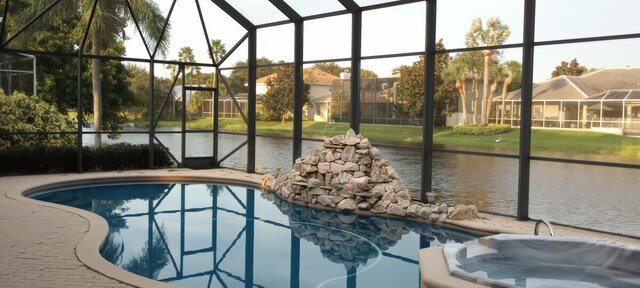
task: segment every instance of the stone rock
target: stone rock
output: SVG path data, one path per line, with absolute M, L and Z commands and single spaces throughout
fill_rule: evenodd
M 355 147 L 351 146 L 347 146 L 343 151 L 341 154 L 340 159 L 340 160 L 345 161 L 350 161 L 354 156 L 356 152 L 356 151 Z
M 359 143 L 355 145 L 357 149 L 367 149 L 371 147 L 371 145 L 368 139 L 369 138 L 364 138 L 362 139 L 361 139 L 360 143 Z
M 374 197 L 382 197 L 386 192 L 386 184 L 376 184 L 371 191 Z
M 427 207 L 423 207 L 419 210 L 419 214 L 418 212 L 419 217 L 425 219 L 429 219 L 431 214 L 431 209 Z
M 364 202 L 360 202 L 357 206 L 358 209 L 363 210 L 367 210 L 371 209 L 373 205 L 370 203 L 366 201 L 362 201 Z
M 470 205 L 470 206 L 459 204 L 454 207 L 453 211 L 449 214 L 448 218 L 452 220 L 470 220 L 478 218 L 478 211 L 475 205 Z
M 318 163 L 318 172 L 322 174 L 325 174 L 331 170 L 331 163 L 328 163 L 324 162 L 322 163 Z
M 323 189 L 319 187 L 311 189 L 311 193 L 313 196 L 326 195 L 326 191 Z
M 410 206 L 411 204 L 411 200 L 406 200 L 401 198 L 397 198 L 397 202 L 402 208 L 406 208 Z
M 358 161 L 358 164 L 361 165 L 370 165 L 372 163 L 372 159 L 368 156 L 366 156 L 364 157 Z
M 448 205 L 446 204 L 441 204 L 438 208 L 438 213 L 447 213 L 448 211 Z
M 381 200 L 385 201 L 389 201 L 391 203 L 395 203 L 397 202 L 397 198 L 395 194 L 396 193 L 391 192 L 387 192 L 382 196 Z
M 368 155 L 369 151 L 368 149 L 356 149 L 356 153 L 362 155 Z
M 373 205 L 377 203 L 380 199 L 377 197 L 370 197 L 372 198 L 368 198 L 365 200 Z
M 413 217 L 418 217 L 419 215 L 420 209 L 421 211 L 422 206 L 417 204 L 413 204 L 406 208 L 407 215 Z
M 335 177 L 336 183 L 336 184 L 343 185 L 349 182 L 349 181 L 352 177 L 352 175 L 346 172 L 340 172 L 336 178 Z
M 406 214 L 406 210 L 399 205 L 397 204 L 390 204 L 387 209 L 387 213 L 392 215 L 401 216 L 405 216 Z
M 349 182 L 349 183 L 357 185 L 361 187 L 366 185 L 369 183 L 370 179 L 371 178 L 364 176 L 366 177 L 362 177 L 356 178 L 355 177 L 350 179 Z
M 398 174 L 393 167 L 389 166 L 386 166 L 387 174 L 389 175 L 390 179 L 399 179 L 399 175 Z
M 380 152 L 377 148 L 373 147 L 372 146 L 369 150 L 369 156 L 374 159 L 380 159 Z
M 350 137 L 357 137 L 357 135 L 353 129 L 348 129 L 343 138 Z
M 306 173 L 306 174 L 318 171 L 318 170 L 317 166 L 309 164 L 303 164 L 301 170 L 302 173 Z
M 395 193 L 397 198 L 409 201 L 411 200 L 411 197 L 408 191 L 407 190 L 403 190 Z
M 387 211 L 385 207 L 381 203 L 384 201 L 378 201 L 373 207 L 370 211 L 370 212 L 378 214 L 386 213 Z
M 305 164 L 317 165 L 320 159 L 318 156 L 310 156 L 303 159 L 302 163 Z
M 437 222 L 440 216 L 440 214 L 435 212 L 433 212 L 431 213 L 429 218 L 431 222 Z
M 350 171 L 352 172 L 359 171 L 359 167 L 356 163 L 352 162 L 346 162 L 343 166 L 343 171 Z
M 360 143 L 361 141 L 362 140 L 357 137 L 347 136 L 341 141 L 341 144 L 347 145 L 352 147 L 355 145 Z M 355 147 L 354 148 L 355 150 Z
M 327 153 L 324 157 L 325 161 L 328 162 L 332 162 L 336 159 L 335 158 L 333 153 Z
M 438 222 L 444 223 L 446 221 L 447 217 L 447 213 L 441 213 L 439 216 Z
M 330 138 L 330 143 L 334 145 L 338 145 L 341 144 L 341 143 L 344 138 L 344 136 L 342 135 L 337 135 Z
M 310 178 L 307 182 L 307 187 L 310 188 L 315 188 L 321 186 L 321 181 L 318 179 L 314 178 Z
M 336 174 L 336 175 L 342 172 L 343 166 L 343 165 L 334 162 L 330 164 L 330 169 L 332 174 Z
M 336 208 L 342 210 L 355 210 L 357 207 L 355 200 L 350 198 L 345 198 L 337 204 Z

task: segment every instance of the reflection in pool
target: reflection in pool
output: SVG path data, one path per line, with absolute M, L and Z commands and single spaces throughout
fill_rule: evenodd
M 77 207 L 97 213 L 107 220 L 111 229 L 100 252 L 104 258 L 124 269 L 143 276 L 188 287 L 418 287 L 420 282 L 417 255 L 417 249 L 447 243 L 462 243 L 475 242 L 478 235 L 433 224 L 421 223 L 399 219 L 358 215 L 304 207 L 283 200 L 270 193 L 256 191 L 252 188 L 215 184 L 185 184 L 129 183 L 124 184 L 80 187 L 55 191 L 54 193 L 39 193 L 33 198 Z

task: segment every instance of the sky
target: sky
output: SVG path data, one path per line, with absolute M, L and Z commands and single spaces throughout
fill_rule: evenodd
M 614 0 L 606 1 L 584 0 L 537 0 L 535 41 L 542 41 L 619 34 L 640 33 L 640 18 L 636 15 L 640 8 L 640 0 Z M 362 56 L 397 53 L 414 52 L 424 49 L 425 14 L 426 6 L 425 1 L 394 7 L 363 12 Z M 479 17 L 484 21 L 491 17 L 497 17 L 513 31 L 504 44 L 521 43 L 523 26 L 523 0 L 448 0 L 438 2 L 437 39 L 442 38 L 447 49 L 464 48 L 464 39 L 473 19 Z M 640 67 L 640 59 L 637 55 L 640 47 L 640 39 L 545 46 L 535 47 L 534 82 L 540 82 L 550 78 L 551 73 L 560 62 L 577 58 L 578 62 L 588 68 L 627 67 Z M 346 15 L 306 21 L 304 25 L 304 60 L 314 60 L 350 57 L 351 37 L 351 16 Z M 190 46 L 194 51 L 197 62 L 210 62 L 195 2 L 180 0 L 175 7 L 171 20 L 171 45 L 165 59 L 177 59 L 179 47 Z M 265 57 L 278 61 L 293 62 L 294 24 L 258 29 L 257 44 L 258 57 Z M 245 35 L 246 31 L 210 1 L 200 1 L 210 39 L 221 39 L 229 50 Z M 268 0 L 227 0 L 256 25 L 286 19 Z M 418 57 L 399 57 L 376 60 L 362 60 L 362 68 L 372 70 L 381 77 L 390 76 L 393 68 L 413 63 Z M 342 8 L 337 0 L 312 1 L 308 0 L 284 0 L 304 16 Z M 127 56 L 149 58 L 138 33 L 130 27 L 126 33 L 131 39 L 126 42 Z M 222 65 L 229 68 L 237 61 L 246 59 L 247 44 L 245 43 Z M 516 60 L 521 62 L 522 48 L 504 49 L 503 60 Z M 156 0 L 157 4 L 166 16 L 172 0 Z M 355 0 L 362 5 L 369 5 L 389 0 Z M 169 76 L 169 70 L 156 67 L 156 73 L 165 76 Z M 350 62 L 340 62 L 340 66 L 349 66 Z

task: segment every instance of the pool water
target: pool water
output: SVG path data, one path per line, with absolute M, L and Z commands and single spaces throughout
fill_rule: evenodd
M 479 235 L 434 224 L 422 223 L 394 218 L 366 216 L 305 207 L 280 199 L 273 194 L 245 187 L 217 184 L 167 183 L 128 183 L 108 185 L 79 187 L 34 194 L 33 198 L 76 207 L 95 212 L 108 220 L 110 231 L 101 250 L 102 257 L 122 268 L 142 276 L 189 287 L 419 287 L 420 281 L 417 252 L 421 248 L 449 243 L 475 243 Z

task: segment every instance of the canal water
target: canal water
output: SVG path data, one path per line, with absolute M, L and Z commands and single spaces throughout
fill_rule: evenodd
M 564 224 L 636 236 L 640 236 L 640 170 L 542 161 L 532 161 L 530 183 L 530 198 L 529 213 L 531 218 L 542 218 Z M 433 191 L 437 202 L 456 204 L 475 204 L 480 210 L 515 216 L 517 208 L 518 159 L 435 152 L 433 156 Z M 383 158 L 388 159 L 415 198 L 420 198 L 421 164 L 421 149 L 403 147 L 376 146 L 380 149 Z M 256 137 L 256 171 L 267 172 L 279 167 L 284 172 L 289 171 L 292 161 L 291 139 L 282 138 Z M 190 133 L 186 138 L 187 157 L 212 156 L 213 138 L 209 133 Z M 219 159 L 246 141 L 246 136 L 221 134 L 219 138 Z M 163 144 L 169 148 L 176 158 L 180 159 L 181 134 L 156 134 Z M 246 169 L 246 145 L 222 162 L 223 167 Z M 147 134 L 122 134 L 118 141 L 104 139 L 103 143 L 127 142 L 136 144 L 149 142 Z M 323 142 L 303 141 L 303 157 L 315 149 L 321 149 Z M 93 135 L 87 135 L 84 142 L 89 145 L 93 143 Z

